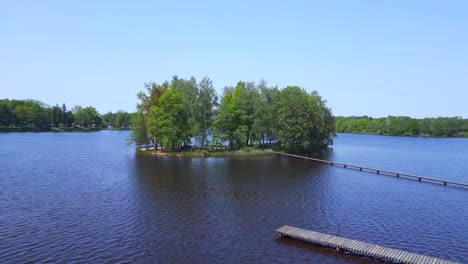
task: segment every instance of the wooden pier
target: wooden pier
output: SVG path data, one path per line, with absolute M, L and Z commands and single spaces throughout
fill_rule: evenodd
M 282 237 L 287 237 L 302 241 L 349 252 L 356 254 L 396 263 L 421 264 L 446 264 L 457 263 L 450 261 L 400 250 L 384 247 L 374 244 L 359 241 L 346 238 L 293 227 L 285 225 L 275 231 Z
M 334 166 L 339 166 L 345 168 L 356 169 L 362 171 L 374 172 L 378 174 L 383 174 L 390 175 L 398 177 L 403 177 L 415 179 L 419 181 L 425 180 L 431 182 L 440 183 L 445 186 L 449 185 L 461 187 L 468 187 L 468 183 L 458 182 L 453 181 L 434 178 L 429 177 L 403 173 L 366 167 L 343 163 L 340 162 L 330 161 L 313 158 L 297 155 L 280 152 L 278 152 L 279 155 L 296 158 L 301 159 L 309 160 Z

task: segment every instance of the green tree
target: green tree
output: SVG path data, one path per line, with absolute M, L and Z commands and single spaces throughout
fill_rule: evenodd
M 151 127 L 155 128 L 154 132 L 157 139 L 162 142 L 162 146 L 170 146 L 174 150 L 178 150 L 183 143 L 187 141 L 186 127 L 187 117 L 184 109 L 182 96 L 174 89 L 169 89 L 162 95 L 158 106 L 153 106 L 151 109 L 151 116 L 154 121 Z
M 182 128 L 182 132 L 186 137 L 188 139 L 196 136 L 200 134 L 201 130 L 198 117 L 199 115 L 199 111 L 197 99 L 199 96 L 199 91 L 196 80 L 193 76 L 188 80 L 178 78 L 178 76 L 174 76 L 169 87 L 179 94 L 182 101 L 182 105 L 185 117 L 185 123 Z
M 322 100 L 318 93 L 314 92 L 310 95 L 304 90 L 296 86 L 289 86 L 281 91 L 281 96 L 277 113 L 277 134 L 278 142 L 282 148 L 292 151 L 308 152 L 322 149 L 333 143 L 333 138 L 335 134 L 333 117 L 330 109 L 326 107 L 326 102 Z
M 33 100 L 12 100 L 12 104 L 14 105 L 13 111 L 14 119 L 13 117 L 15 126 L 19 127 L 36 128 L 44 129 L 49 127 L 51 118 L 50 116 L 51 112 L 49 108 L 46 105 L 39 101 Z
M 74 123 L 75 125 L 84 126 L 85 122 L 85 115 L 82 107 L 78 105 L 75 105 L 71 110 L 73 114 L 74 118 Z
M 234 93 L 234 88 L 230 87 L 226 87 L 218 109 L 217 114 L 214 120 L 213 125 L 213 133 L 215 137 L 219 139 L 224 141 L 228 141 L 231 148 L 239 148 L 245 140 L 243 137 L 246 129 L 242 126 L 241 121 L 241 111 L 238 104 L 237 99 Z
M 11 107 L 10 101 L 7 99 L 2 99 L 4 100 L 0 100 L 0 126 L 12 126 L 13 114 Z
M 213 123 L 214 113 L 214 109 L 217 105 L 217 96 L 212 81 L 206 76 L 200 83 L 199 94 L 198 92 L 197 103 L 196 120 L 198 124 L 198 133 L 200 140 L 200 144 L 202 147 L 205 145 L 208 134 L 208 131 L 211 127 Z
M 155 82 L 144 83 L 144 86 L 147 91 L 146 93 L 142 91 L 137 94 L 137 96 L 140 102 L 137 105 L 137 107 L 139 114 L 138 116 L 133 118 L 132 124 L 132 128 L 138 131 L 138 133 L 131 133 L 131 140 L 137 144 L 140 142 L 151 141 L 155 149 L 156 149 L 158 145 L 156 123 L 154 121 L 154 117 L 151 117 L 151 108 L 159 105 L 160 99 L 164 93 L 168 90 L 169 84 L 168 82 L 164 82 L 161 86 Z M 145 133 L 144 135 L 141 133 Z
M 253 130 L 256 138 L 261 142 L 262 146 L 266 144 L 271 144 L 275 139 L 276 130 L 275 129 L 275 120 L 276 102 L 278 102 L 279 95 L 279 91 L 277 87 L 272 88 L 268 88 L 265 81 L 261 80 L 258 87 L 260 94 L 260 100 L 257 106 L 255 111 L 254 118 Z
M 143 110 L 139 109 L 139 111 L 133 115 L 132 116 L 131 120 L 132 128 L 133 128 L 131 133 L 130 140 L 136 144 L 141 146 L 142 145 L 143 145 L 148 148 L 148 144 L 150 140 L 148 136 L 147 128 L 147 124 L 146 116 L 143 112 Z
M 101 118 L 99 113 L 94 107 L 90 106 L 83 108 L 83 125 L 86 127 L 99 127 L 101 124 Z
M 56 105 L 52 107 L 52 113 L 51 118 L 52 116 L 51 123 L 51 124 L 55 126 L 56 127 L 60 126 L 59 125 L 62 121 L 62 110 L 56 103 Z
M 111 126 L 116 127 L 115 124 L 116 117 L 114 113 L 110 112 L 107 113 L 102 115 L 101 118 L 102 124 L 106 127 Z
M 254 125 L 258 106 L 260 105 L 261 99 L 259 91 L 253 82 L 245 82 L 239 81 L 236 86 L 234 90 L 234 96 L 236 97 L 236 101 L 238 105 L 238 109 L 240 116 L 240 123 L 241 127 L 245 134 L 243 135 L 244 141 L 242 145 L 246 146 L 253 143 L 254 140 L 259 140 L 259 136 L 254 135 Z

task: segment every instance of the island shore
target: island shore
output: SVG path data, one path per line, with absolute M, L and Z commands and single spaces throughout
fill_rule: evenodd
M 251 149 L 229 150 L 225 149 L 219 150 L 207 150 L 203 149 L 199 150 L 193 150 L 171 151 L 167 151 L 155 150 L 152 148 L 140 148 L 142 147 L 136 149 L 136 153 L 140 155 L 158 156 L 179 157 L 222 157 L 245 156 L 260 156 L 273 155 L 278 153 L 272 149 Z

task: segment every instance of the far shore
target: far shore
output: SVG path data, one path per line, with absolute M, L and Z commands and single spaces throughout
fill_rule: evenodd
M 0 127 L 0 133 L 3 132 L 91 132 L 107 130 L 113 130 L 117 131 L 132 130 L 129 128 L 115 128 L 111 129 L 105 128 L 29 128 L 7 127 Z
M 396 135 L 387 134 L 383 134 L 364 132 L 336 132 L 336 134 L 347 134 L 366 135 L 384 136 L 393 137 L 401 137 L 420 138 L 468 138 L 468 134 L 462 134 L 451 136 L 437 136 L 425 134 L 413 135 L 398 134 Z

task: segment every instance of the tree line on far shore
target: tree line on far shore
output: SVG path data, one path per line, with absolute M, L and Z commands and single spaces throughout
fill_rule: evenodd
M 228 144 L 231 149 L 239 149 L 245 147 L 257 147 L 266 145 L 286 150 L 307 152 L 325 148 L 332 143 L 335 132 L 334 120 L 331 110 L 317 92 L 310 93 L 297 86 L 288 86 L 282 89 L 275 87 L 269 87 L 263 80 L 258 83 L 240 81 L 234 86 L 224 88 L 223 94 L 219 100 L 211 80 L 206 77 L 198 83 L 194 77 L 185 80 L 175 76 L 171 81 L 165 81 L 160 84 L 155 82 L 145 83 L 145 92 L 138 93 L 137 113 L 133 122 L 132 140 L 138 145 L 145 146 L 160 146 L 164 149 L 173 150 L 179 150 L 185 146 L 192 145 L 203 147 L 210 145 Z
M 356 133 L 401 136 L 422 136 L 445 137 L 468 137 L 468 119 L 464 119 L 460 117 L 444 117 L 417 119 L 404 116 L 391 116 L 379 118 L 374 118 L 366 116 L 359 117 L 355 116 L 349 117 L 340 117 L 335 117 L 336 132 L 341 133 Z
M 66 104 L 50 106 L 40 101 L 34 100 L 16 100 L 2 99 L 0 102 L 0 128 L 16 130 L 46 130 L 80 128 L 107 128 L 111 126 L 115 128 L 130 128 L 133 113 L 128 113 L 124 111 L 118 111 L 115 113 L 110 112 L 102 115 L 92 106 L 85 107 L 75 106 L 68 110 Z

